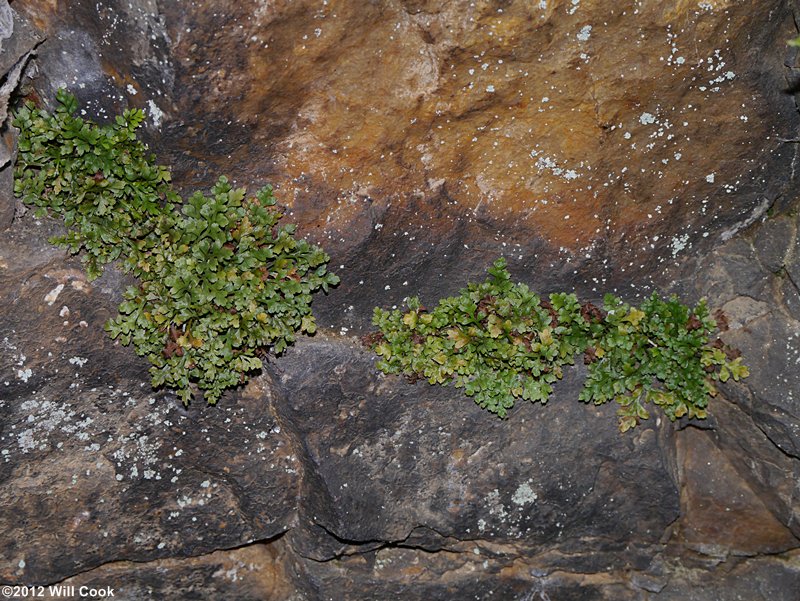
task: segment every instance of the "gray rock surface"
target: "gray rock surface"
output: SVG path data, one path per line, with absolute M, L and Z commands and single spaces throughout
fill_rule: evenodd
M 0 523 L 0 583 L 116 586 L 117 598 L 323 600 L 424 599 L 650 601 L 762 599 L 796 601 L 800 583 L 800 248 L 796 188 L 797 146 L 781 143 L 800 123 L 791 97 L 781 90 L 798 57 L 782 45 L 794 25 L 787 5 L 675 3 L 636 7 L 605 2 L 387 2 L 380 6 L 338 2 L 157 3 L 153 0 L 26 0 L 13 6 L 42 32 L 35 91 L 46 105 L 59 85 L 72 86 L 91 117 L 103 119 L 130 105 L 148 110 L 144 135 L 187 189 L 227 173 L 252 188 L 270 179 L 301 233 L 326 246 L 343 285 L 314 303 L 322 331 L 268 364 L 262 375 L 215 406 L 183 408 L 170 392 L 150 390 L 146 363 L 102 332 L 128 281 L 113 270 L 88 283 L 78 261 L 46 243 L 60 226 L 26 213 L 0 236 Z M 569 369 L 547 406 L 519 405 L 506 422 L 482 411 L 458 391 L 381 375 L 354 335 L 369 330 L 372 306 L 391 306 L 418 292 L 428 304 L 474 280 L 500 254 L 508 256 L 513 276 L 545 292 L 573 288 L 588 299 L 613 290 L 634 301 L 654 288 L 676 292 L 689 303 L 703 296 L 729 316 L 724 340 L 741 349 L 752 374 L 745 382 L 724 384 L 706 423 L 674 423 L 653 419 L 625 436 L 616 432 L 614 409 L 577 403 L 584 367 Z M 14 55 L 0 5 L 1 62 L 8 73 L 29 50 Z M 12 222 L 13 200 L 0 198 L 0 229 Z
M 15 228 L 0 241 L 0 287 L 3 291 L 0 347 L 6 360 L 0 368 L 0 483 L 2 546 L 0 553 L 0 581 L 49 583 L 111 561 L 142 561 L 204 554 L 278 536 L 294 522 L 300 461 L 264 398 L 270 392 L 255 389 L 218 409 L 199 406 L 185 411 L 173 395 L 152 392 L 144 363 L 105 336 L 101 325 L 115 313 L 120 283 L 107 276 L 89 284 L 75 261 L 65 261 L 64 253 L 40 244 L 47 233 L 29 222 L 33 229 Z
M 503 545 L 521 541 L 533 546 L 578 540 L 631 541 L 657 543 L 667 526 L 678 517 L 678 494 L 655 430 L 646 427 L 631 437 L 619 437 L 612 407 L 600 408 L 555 400 L 545 406 L 522 405 L 505 421 L 492 417 L 455 389 L 433 387 L 424 382 L 412 386 L 400 378 L 375 375 L 371 354 L 335 341 L 300 343 L 275 368 L 285 396 L 277 410 L 298 433 L 316 476 L 314 484 L 327 494 L 306 497 L 323 502 L 306 510 L 315 516 L 314 531 L 322 536 L 305 553 L 323 561 L 346 548 L 335 540 L 369 545 L 370 541 L 389 541 L 431 549 L 446 547 L 448 540 L 480 539 Z M 576 368 L 557 388 L 558 399 L 576 398 L 583 381 Z M 628 478 L 634 474 L 647 474 L 650 484 L 644 491 Z
M 2 78 L 0 82 L 0 231 L 10 225 L 16 210 L 16 204 L 13 197 L 13 184 L 12 165 L 14 158 L 14 138 L 8 112 L 9 101 L 19 83 L 32 51 L 41 40 L 40 36 L 24 17 L 22 17 L 11 8 L 6 0 L 1 0 L 0 5 L 0 74 Z

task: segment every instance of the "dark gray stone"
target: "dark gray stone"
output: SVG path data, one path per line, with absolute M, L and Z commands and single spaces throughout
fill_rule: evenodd
M 73 259 L 65 260 L 64 252 L 42 244 L 45 231 L 26 219 L 29 229 L 19 225 L 0 240 L 0 349 L 6 359 L 0 366 L 0 501 L 5 509 L 0 515 L 0 581 L 18 583 L 53 582 L 111 561 L 138 561 L 203 554 L 277 536 L 293 524 L 300 461 L 258 385 L 217 409 L 199 404 L 186 411 L 173 394 L 152 392 L 144 360 L 107 338 L 101 326 L 113 314 L 121 285 L 110 276 L 88 283 Z
M 351 544 L 389 541 L 433 549 L 446 548 L 448 540 L 481 539 L 509 545 L 518 540 L 541 545 L 566 540 L 589 540 L 657 542 L 678 513 L 678 495 L 655 431 L 647 423 L 631 437 L 620 437 L 612 406 L 597 408 L 575 402 L 583 381 L 578 369 L 571 369 L 546 406 L 520 404 L 505 421 L 487 413 L 459 391 L 421 383 L 411 386 L 401 378 L 379 375 L 373 370 L 374 355 L 336 340 L 298 343 L 274 369 L 287 398 L 279 412 L 298 432 L 315 475 L 314 486 L 327 494 L 308 495 L 304 512 L 311 525 L 309 544 L 302 551 L 321 560 Z M 637 486 L 632 475 L 648 474 L 648 487 Z
M 796 321 L 786 317 L 778 311 L 771 312 L 748 320 L 746 316 L 744 323 L 724 335 L 724 341 L 741 350 L 745 363 L 750 367 L 750 376 L 741 384 L 732 383 L 725 389 L 727 395 L 745 407 L 755 422 L 782 451 L 796 458 L 800 458 L 800 371 L 793 367 L 800 356 L 800 334 Z M 758 312 L 762 309 L 752 302 L 751 307 Z
M 627 601 L 768 599 L 786 601 L 798 590 L 798 330 L 791 289 L 774 274 L 783 265 L 797 284 L 799 241 L 792 250 L 786 202 L 793 197 L 796 145 L 775 144 L 773 133 L 798 129 L 795 106 L 784 90 L 785 31 L 793 25 L 788 4 L 769 12 L 753 1 L 722 10 L 676 5 L 674 14 L 654 4 L 624 18 L 602 3 L 563 11 L 522 3 L 417 2 L 327 3 L 172 3 L 141 0 L 29 0 L 14 5 L 45 30 L 36 89 L 46 106 L 60 84 L 72 87 L 90 116 L 103 119 L 133 105 L 148 110 L 144 135 L 186 189 L 206 186 L 223 172 L 252 187 L 271 181 L 301 232 L 326 246 L 343 284 L 315 303 L 321 334 L 270 363 L 263 376 L 211 407 L 182 408 L 169 393 L 150 391 L 145 361 L 111 342 L 102 331 L 128 281 L 113 270 L 89 285 L 77 262 L 44 242 L 58 227 L 25 214 L 0 244 L 0 404 L 0 581 L 118 584 L 124 598 L 325 600 L 454 599 Z M 675 288 L 687 302 L 704 295 L 731 314 L 725 340 L 741 348 L 753 375 L 741 384 L 725 384 L 705 429 L 651 420 L 623 437 L 616 431 L 614 406 L 592 407 L 576 402 L 584 367 L 570 369 L 547 406 L 520 404 L 504 422 L 481 410 L 459 391 L 377 374 L 373 356 L 346 335 L 369 330 L 372 307 L 398 304 L 415 292 L 429 305 L 476 279 L 498 254 L 507 255 L 513 276 L 544 292 L 574 289 L 590 300 L 614 291 L 634 301 L 653 289 Z M 662 43 L 627 45 L 633 27 L 648 36 L 675 22 L 673 43 L 720 67 L 668 64 Z M 537 167 L 532 151 L 541 141 L 551 162 L 582 171 L 567 182 L 550 167 Z M 548 104 L 526 92 L 532 80 L 550 86 Z M 596 17 L 588 40 L 575 37 L 593 13 Z M 718 93 L 696 87 L 722 75 Z M 707 31 L 730 31 L 724 45 Z M 771 204 L 777 216 L 760 221 Z
M 794 247 L 791 250 L 789 258 L 786 265 L 787 272 L 793 283 L 800 290 L 800 236 L 796 236 Z
M 41 33 L 32 26 L 28 19 L 9 6 L 7 0 L 1 0 L 0 5 L 6 6 L 2 10 L 3 15 L 0 19 L 4 22 L 0 27 L 0 73 L 5 74 L 10 73 L 18 63 L 24 57 L 40 43 L 42 39 Z
M 190 557 L 174 557 L 144 562 L 118 561 L 80 574 L 57 583 L 53 588 L 54 595 L 45 597 L 54 601 L 59 598 L 76 598 L 82 586 L 104 591 L 111 587 L 113 594 L 105 597 L 130 601 L 150 601 L 154 599 L 181 600 L 198 600 L 212 597 L 234 599 L 238 601 L 310 601 L 308 597 L 297 591 L 291 577 L 285 551 L 279 539 L 273 541 L 256 543 L 228 551 L 221 551 Z M 51 592 L 47 586 L 45 592 Z
M 11 9 L 6 0 L 0 3 L 0 231 L 9 226 L 14 218 L 16 207 L 13 192 L 13 169 L 15 137 L 8 113 L 11 96 L 17 88 L 30 54 L 42 39 L 26 19 Z
M 786 216 L 780 216 L 766 219 L 758 230 L 754 237 L 754 246 L 761 263 L 768 272 L 777 273 L 784 267 L 788 255 L 795 243 L 796 233 L 796 223 L 793 218 Z
M 780 279 L 780 287 L 783 306 L 791 318 L 800 322 L 800 292 L 793 278 L 784 273 Z
M 684 570 L 676 574 L 668 584 L 655 599 L 659 601 L 732 601 L 748 600 L 795 601 L 800 587 L 800 571 L 797 551 L 786 555 L 745 560 L 733 559 L 707 571 Z

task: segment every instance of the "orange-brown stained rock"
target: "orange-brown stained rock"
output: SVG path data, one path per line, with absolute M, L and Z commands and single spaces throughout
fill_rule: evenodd
M 240 548 L 212 552 L 201 556 L 173 557 L 144 562 L 117 561 L 108 563 L 65 580 L 59 584 L 63 587 L 75 587 L 67 590 L 114 589 L 114 597 L 126 599 L 145 598 L 153 595 L 153 591 L 157 589 L 159 598 L 186 599 L 230 598 L 251 600 L 260 599 L 281 600 L 294 598 L 294 588 L 291 582 L 285 555 L 285 545 L 280 539 L 269 544 L 258 542 Z M 55 595 L 49 598 L 59 598 Z
M 413 206 L 418 197 L 436 197 L 443 190 L 460 215 L 509 223 L 556 246 L 583 253 L 604 238 L 633 260 L 672 259 L 697 239 L 742 220 L 757 204 L 752 194 L 742 194 L 758 176 L 748 172 L 774 162 L 776 111 L 794 110 L 787 98 L 780 99 L 782 67 L 774 58 L 788 27 L 777 7 L 771 13 L 757 2 L 589 2 L 585 0 L 519 2 L 243 2 L 224 10 L 210 0 L 167 10 L 179 73 L 176 100 L 179 116 L 187 123 L 207 123 L 181 146 L 205 161 L 219 149 L 218 162 L 241 181 L 255 184 L 268 178 L 281 186 L 281 200 L 294 206 L 300 222 L 325 226 L 335 247 L 338 232 L 364 240 L 375 226 L 355 199 L 368 197 L 381 204 Z M 448 228 L 447 222 L 433 220 L 428 227 Z
M 724 453 L 712 442 L 709 432 L 687 428 L 678 438 L 679 457 L 683 465 L 684 481 L 682 492 L 683 515 L 681 519 L 680 538 L 688 544 L 697 546 L 700 551 L 715 553 L 753 554 L 782 552 L 797 547 L 797 540 L 788 529 L 768 510 L 763 501 L 739 474 Z
M 477 276 L 490 261 L 502 254 L 539 289 L 577 288 L 580 294 L 598 297 L 608 290 L 636 294 L 667 283 L 663 268 L 716 241 L 765 211 L 791 180 L 794 145 L 779 140 L 792 137 L 798 117 L 785 81 L 797 59 L 784 43 L 795 29 L 785 5 L 760 2 L 605 2 L 584 0 L 420 1 L 351 2 L 343 0 L 144 2 L 59 2 L 54 12 L 50 0 L 29 0 L 22 9 L 51 30 L 49 68 L 51 83 L 66 82 L 89 100 L 88 115 L 103 105 L 107 115 L 129 104 L 148 110 L 148 136 L 162 163 L 173 163 L 177 182 L 189 192 L 225 174 L 252 189 L 271 182 L 303 234 L 324 245 L 337 265 L 346 265 L 337 311 L 353 303 L 357 315 L 368 315 L 371 305 L 396 302 L 421 289 L 441 295 Z M 437 285 L 446 271 L 451 286 Z M 62 71 L 53 68 L 65 56 Z

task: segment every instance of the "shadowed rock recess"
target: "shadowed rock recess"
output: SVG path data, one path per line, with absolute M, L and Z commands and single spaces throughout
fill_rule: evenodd
M 88 117 L 103 121 L 131 106 L 148 112 L 142 135 L 184 191 L 208 187 L 221 173 L 252 189 L 271 182 L 300 234 L 325 247 L 342 284 L 313 303 L 321 330 L 269 363 L 261 375 L 214 406 L 182 407 L 171 392 L 151 390 L 146 362 L 102 332 L 129 281 L 112 269 L 90 284 L 75 259 L 46 241 L 63 226 L 16 205 L 10 188 L 14 130 L 5 121 L 0 157 L 0 464 L 0 583 L 113 587 L 117 599 L 422 600 L 797 601 L 800 582 L 800 240 L 798 217 L 798 54 L 784 43 L 796 35 L 794 3 L 781 1 L 399 0 L 360 2 L 341 0 L 166 0 L 0 0 L 0 118 L 23 95 L 49 106 L 61 85 L 76 93 Z M 654 418 L 624 436 L 616 431 L 615 408 L 579 404 L 584 367 L 569 368 L 547 406 L 519 404 L 505 422 L 483 411 L 457 390 L 380 375 L 356 336 L 369 331 L 373 306 L 392 307 L 413 293 L 430 305 L 475 279 L 501 254 L 515 277 L 542 293 L 564 290 L 596 302 L 611 291 L 634 303 L 655 289 L 692 303 L 704 295 L 729 317 L 725 341 L 741 349 L 752 374 L 744 383 L 723 385 L 706 422 L 674 424 Z

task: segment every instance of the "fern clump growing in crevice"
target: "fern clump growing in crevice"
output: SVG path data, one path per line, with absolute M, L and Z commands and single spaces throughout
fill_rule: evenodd
M 685 416 L 701 419 L 707 416 L 708 398 L 716 394 L 715 382 L 745 377 L 749 374 L 737 352 L 710 336 L 718 328 L 704 301 L 690 309 L 673 297 L 665 301 L 654 294 L 637 309 L 608 294 L 602 308 L 578 300 L 575 294 L 554 293 L 545 301 L 522 283 L 513 284 L 502 257 L 489 270 L 489 278 L 481 283 L 471 283 L 457 296 L 443 299 L 430 312 L 414 297 L 407 299 L 407 311 L 374 309 L 373 323 L 380 330 L 365 337 L 365 342 L 381 357 L 376 366 L 385 373 L 404 374 L 413 380 L 425 379 L 432 384 L 454 384 L 484 408 L 504 418 L 518 399 L 546 403 L 552 391 L 552 384 L 562 377 L 564 365 L 573 364 L 581 353 L 589 373 L 579 400 L 601 404 L 614 399 L 619 405 L 619 425 L 623 433 L 648 417 L 647 402 L 659 407 L 670 420 Z
M 119 258 L 124 260 L 126 270 L 130 271 L 158 245 L 161 233 L 170 230 L 174 205 L 181 200 L 171 186 L 170 169 L 155 164 L 145 145 L 137 139 L 135 132 L 144 120 L 143 111 L 134 109 L 128 110 L 107 125 L 98 125 L 75 115 L 78 109 L 76 98 L 62 89 L 57 94 L 58 104 L 53 114 L 48 114 L 27 101 L 14 115 L 13 125 L 20 129 L 14 187 L 15 192 L 25 204 L 37 207 L 37 217 L 49 214 L 62 219 L 69 230 L 66 235 L 50 240 L 55 244 L 68 247 L 73 254 L 83 251 L 82 259 L 90 279 L 98 278 L 104 265 Z
M 15 171 L 15 191 L 26 203 L 39 207 L 38 216 L 47 213 L 62 218 L 69 229 L 66 235 L 51 241 L 83 255 L 89 279 L 99 277 L 105 264 L 120 258 L 120 267 L 141 282 L 126 291 L 117 317 L 105 324 L 109 335 L 150 360 L 153 387 L 167 386 L 176 390 L 185 404 L 201 389 L 207 402 L 214 404 L 225 390 L 247 381 L 247 374 L 262 367 L 261 358 L 267 353 L 280 354 L 300 332 L 313 333 L 317 327 L 310 307 L 313 293 L 339 283 L 338 277 L 327 271 L 328 256 L 322 249 L 294 236 L 295 226 L 277 224 L 282 216 L 269 186 L 248 198 L 244 189 L 233 189 L 223 175 L 208 195 L 197 192 L 184 203 L 171 185 L 169 168 L 158 166 L 134 133 L 145 117 L 139 109 L 128 110 L 109 125 L 98 125 L 74 116 L 78 106 L 74 97 L 62 90 L 57 97 L 59 105 L 51 116 L 27 102 L 15 115 L 14 125 L 20 129 L 18 159 Z

